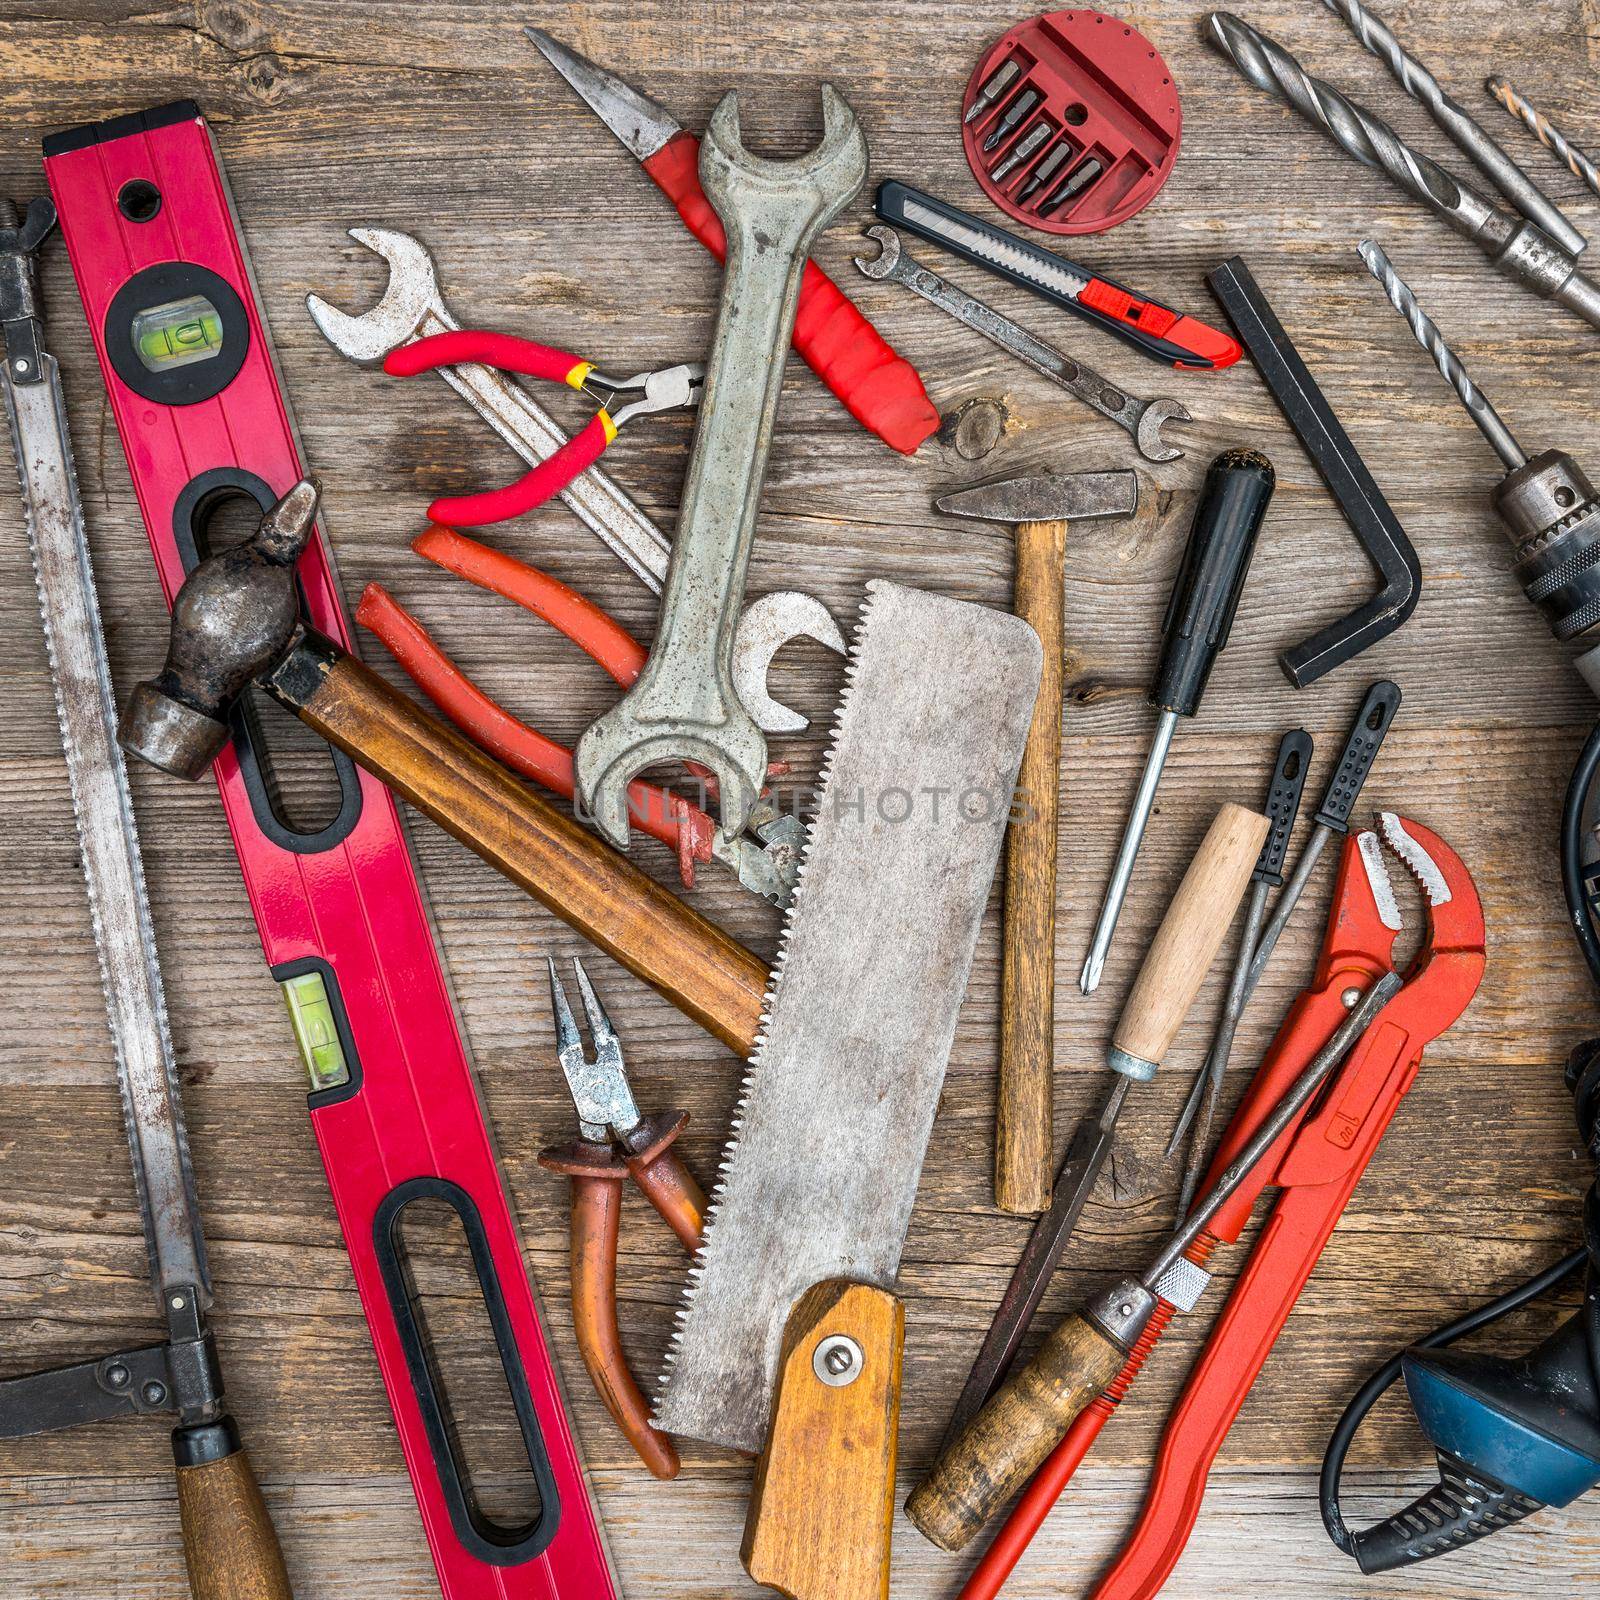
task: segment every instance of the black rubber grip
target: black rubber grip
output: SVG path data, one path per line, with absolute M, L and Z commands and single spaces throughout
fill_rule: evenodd
M 1447 1553 L 1511 1525 L 1542 1509 L 1542 1503 L 1477 1473 L 1459 1459 L 1442 1450 L 1436 1451 L 1440 1481 L 1401 1511 L 1370 1528 L 1352 1534 L 1352 1551 L 1363 1574 L 1387 1572 Z
M 1313 750 L 1313 740 L 1304 728 L 1286 733 L 1280 742 L 1273 774 L 1264 809 L 1270 823 L 1269 833 L 1253 870 L 1252 880 L 1277 887 L 1283 884 L 1283 865 L 1299 808 Z
M 1402 696 L 1398 685 L 1388 680 L 1380 680 L 1369 688 L 1315 819 L 1318 824 L 1343 834 L 1348 832 L 1349 817 L 1401 702 Z
M 1275 487 L 1275 472 L 1268 458 L 1255 450 L 1233 449 L 1216 457 L 1209 468 L 1163 626 L 1163 649 L 1150 699 L 1157 709 L 1192 717 L 1198 708 L 1215 661 L 1227 642 L 1262 524 Z

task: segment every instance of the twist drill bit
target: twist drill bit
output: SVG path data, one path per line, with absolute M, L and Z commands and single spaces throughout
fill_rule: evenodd
M 1452 227 L 1481 247 L 1502 273 L 1569 308 L 1600 329 L 1600 286 L 1579 271 L 1573 258 L 1532 222 L 1513 218 L 1429 158 L 1406 145 L 1386 122 L 1321 80 L 1311 76 L 1289 52 L 1232 14 L 1215 12 L 1207 20 L 1211 41 L 1253 85 L 1284 100 L 1303 116 L 1321 127 L 1346 153 L 1366 165 L 1378 168 Z
M 1600 499 L 1579 465 L 1563 450 L 1548 450 L 1529 459 L 1491 404 L 1476 387 L 1457 356 L 1382 251 L 1369 241 L 1359 247 L 1363 260 L 1508 469 L 1492 496 L 1493 506 L 1505 524 L 1517 556 L 1516 573 L 1528 598 L 1536 604 L 1558 640 L 1574 640 L 1587 648 L 1574 664 L 1594 692 L 1600 696 Z
M 1496 75 L 1486 79 L 1486 89 L 1510 113 L 1520 119 L 1539 142 L 1548 149 L 1595 194 L 1600 195 L 1600 170 L 1586 154 L 1570 142 L 1554 124 L 1516 91 L 1504 76 Z
M 1460 359 L 1446 341 L 1438 327 L 1422 309 L 1413 291 L 1402 279 L 1381 247 L 1369 240 L 1359 244 L 1359 255 L 1414 335 L 1493 448 L 1509 472 L 1526 465 L 1527 456 L 1491 402 L 1479 391 Z
M 1434 122 L 1479 168 L 1516 210 L 1539 226 L 1565 250 L 1577 256 L 1588 242 L 1552 201 L 1474 117 L 1444 89 L 1432 72 L 1402 46 L 1393 31 L 1360 0 L 1324 0 L 1325 6 L 1343 19 L 1367 51 L 1382 60 L 1407 94 L 1422 104 Z

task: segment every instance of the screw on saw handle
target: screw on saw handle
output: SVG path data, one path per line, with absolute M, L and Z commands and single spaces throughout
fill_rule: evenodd
M 1356 717 L 1351 733 L 1315 817 L 1315 824 L 1345 835 L 1353 808 L 1401 702 L 1402 695 L 1397 683 L 1381 680 L 1371 686 Z
M 943 1549 L 956 1552 L 964 1548 L 1008 1499 L 1024 1485 L 1059 1442 L 1078 1415 L 1109 1386 L 1130 1354 L 1082 1311 L 1064 1318 L 1051 1332 L 1033 1359 L 1005 1383 L 942 1455 L 906 1501 L 906 1514 L 923 1535 Z
M 1313 750 L 1313 741 L 1308 732 L 1302 728 L 1286 733 L 1280 742 L 1272 780 L 1264 809 L 1269 820 L 1270 830 L 1252 875 L 1253 881 L 1277 887 L 1283 884 L 1283 868 L 1289 842 L 1298 812 Z
M 232 1417 L 224 1416 L 215 1422 L 177 1429 L 172 1436 L 185 1558 L 193 1600 L 294 1600 L 275 1529 Z
M 1275 488 L 1275 472 L 1268 458 L 1252 449 L 1223 451 L 1211 464 L 1163 624 L 1163 648 L 1150 700 L 1156 708 L 1192 717 L 1197 711 L 1214 663 L 1226 644 L 1242 594 L 1261 527 Z

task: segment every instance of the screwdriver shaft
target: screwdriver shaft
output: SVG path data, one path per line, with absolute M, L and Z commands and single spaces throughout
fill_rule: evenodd
M 1086 994 L 1093 993 L 1100 983 L 1109 947 L 1130 885 L 1133 868 L 1154 804 L 1159 781 L 1178 723 L 1178 712 L 1163 709 L 1159 719 L 1096 924 L 1090 949 L 1080 976 L 1080 990 Z

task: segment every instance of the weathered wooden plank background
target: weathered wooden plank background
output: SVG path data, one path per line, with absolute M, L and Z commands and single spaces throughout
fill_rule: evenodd
M 1273 658 L 1368 590 L 1361 557 L 1252 371 L 1178 377 L 956 263 L 939 268 L 1143 393 L 1178 395 L 1201 420 L 1188 459 L 1144 476 L 1146 513 L 1071 536 L 1058 1021 L 1061 1129 L 1098 1092 L 1098 1060 L 1143 943 L 1216 803 L 1257 797 L 1279 732 L 1299 721 L 1320 740 L 1314 789 L 1368 681 L 1393 675 L 1407 700 L 1367 796 L 1425 820 L 1457 845 L 1476 873 L 1490 920 L 1490 970 L 1476 1005 L 1429 1059 L 1232 1434 L 1172 1595 L 1569 1596 L 1600 1581 L 1600 1541 L 1587 1503 L 1398 1578 L 1361 1581 L 1321 1534 L 1313 1478 L 1331 1424 L 1359 1379 L 1395 1347 L 1571 1248 L 1590 1171 L 1575 1142 L 1559 1063 L 1592 1022 L 1594 1002 L 1562 924 L 1555 841 L 1560 792 L 1594 705 L 1518 591 L 1486 499 L 1496 464 L 1360 268 L 1352 246 L 1369 233 L 1388 246 L 1530 448 L 1562 443 L 1593 464 L 1600 345 L 1581 323 L 1492 276 L 1477 253 L 1239 81 L 1199 40 L 1199 7 L 1143 0 L 1125 11 L 1164 51 L 1185 97 L 1185 148 L 1169 187 L 1140 217 L 1080 250 L 1101 268 L 1208 315 L 1203 270 L 1244 251 L 1413 536 L 1427 577 L 1422 607 L 1403 632 L 1304 695 L 1285 686 Z M 1000 6 L 902 0 L 807 5 L 603 0 L 523 9 L 428 0 L 204 0 L 170 5 L 8 0 L 0 8 L 0 188 L 35 194 L 41 134 L 186 94 L 201 101 L 219 137 L 348 589 L 382 577 L 493 692 L 555 736 L 573 738 L 613 692 L 599 672 L 531 619 L 414 561 L 404 549 L 431 494 L 503 479 L 511 459 L 437 382 L 394 383 L 344 364 L 302 312 L 308 289 L 359 310 L 378 293 L 380 268 L 342 234 L 361 222 L 412 229 L 430 245 L 461 318 L 572 345 L 623 369 L 698 356 L 707 341 L 718 276 L 658 195 L 520 36 L 531 18 L 659 97 L 692 127 L 736 84 L 753 143 L 779 154 L 815 137 L 817 83 L 839 83 L 868 130 L 874 166 L 985 210 L 960 156 L 955 107 L 975 54 L 1016 18 Z M 214 793 L 135 772 L 136 791 L 215 1269 L 223 1357 L 301 1596 L 350 1600 L 432 1592 L 429 1564 L 304 1114 L 300 1066 L 259 952 Z M 0 1021 L 0 1372 L 84 1357 L 153 1328 L 23 529 L 11 494 L 0 496 L 0 974 L 11 999 Z M 1004 437 L 978 464 L 934 443 L 907 462 L 863 434 L 796 363 L 772 460 L 751 589 L 803 584 L 847 616 L 864 578 L 884 574 L 999 606 L 1009 602 L 1009 536 L 936 516 L 933 493 L 999 472 L 1133 464 L 1125 437 L 893 286 L 869 287 L 849 266 L 865 199 L 827 236 L 819 255 L 923 371 L 942 412 L 982 398 L 1004 409 Z M 580 948 L 556 922 L 424 824 L 415 839 L 625 1590 L 635 1600 L 699 1600 L 754 1593 L 736 1559 L 748 1468 L 692 1446 L 677 1484 L 657 1485 L 638 1468 L 581 1379 L 565 1304 L 565 1196 L 533 1156 L 571 1129 L 553 1058 L 540 958 Z M 1202 717 L 1179 740 L 1106 984 L 1087 1001 L 1073 983 L 1151 721 L 1143 700 L 1158 621 L 1207 452 L 1228 442 L 1257 442 L 1276 458 L 1281 485 L 1237 628 Z M 905 1256 L 909 1316 L 902 1470 L 921 1470 L 1027 1230 L 989 1207 L 998 942 L 990 915 Z M 132 1425 L 0 1446 L 0 1588 L 8 1596 L 172 1597 L 183 1584 L 172 1484 L 161 1430 Z M 1600 212 L 1480 95 L 1484 73 L 1502 69 L 1590 142 L 1600 11 L 1594 0 L 1396 4 L 1390 18 L 1591 230 Z M 165 616 L 63 253 L 45 271 L 119 687 L 156 663 Z M 1199 1316 L 1170 1337 L 1013 1582 L 1018 1596 L 1079 1594 L 1132 1523 L 1161 1421 L 1205 1325 Z M 1098 1195 L 1046 1308 L 1057 1311 L 1147 1254 L 1168 1221 L 1176 1176 L 1158 1155 L 1221 994 L 1214 980 L 1167 1074 L 1131 1108 L 1121 1186 Z M 597 961 L 645 1103 L 691 1109 L 690 1161 L 713 1168 L 739 1066 L 663 1002 Z M 1308 0 L 1253 0 L 1248 13 L 1433 151 L 1441 140 L 1333 18 Z M 651 599 L 558 505 L 497 535 L 649 634 Z M 683 1266 L 664 1229 L 630 1200 L 622 1266 L 625 1336 L 644 1374 L 658 1364 Z M 1424 1443 L 1398 1404 L 1377 1416 L 1355 1451 L 1356 1514 L 1408 1499 L 1425 1474 Z M 665 418 L 631 430 L 614 452 L 617 476 L 670 526 L 689 423 Z M 1236 1089 L 1314 956 L 1324 878 L 1240 1032 Z M 966 1569 L 900 1526 L 894 1592 L 950 1596 Z M 777 919 L 714 871 L 692 900 L 765 954 Z M 838 664 L 807 647 L 775 670 L 780 691 L 825 721 Z M 1498 1335 L 1524 1344 L 1562 1313 L 1546 1306 Z M 820 734 L 783 746 L 802 774 L 815 770 Z

